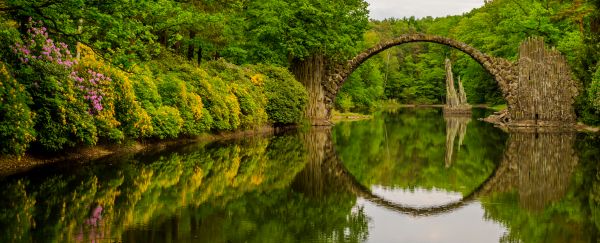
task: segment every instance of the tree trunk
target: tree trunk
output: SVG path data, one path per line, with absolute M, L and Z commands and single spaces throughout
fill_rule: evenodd
M 300 82 L 304 85 L 308 92 L 308 102 L 305 114 L 310 121 L 312 125 L 321 126 L 330 125 L 329 119 L 330 117 L 330 109 L 325 101 L 325 91 L 322 85 L 322 82 L 326 73 L 326 61 L 322 55 L 314 55 L 302 60 L 295 61 L 292 65 L 291 71 L 299 82 Z
M 182 47 L 181 41 L 177 41 L 176 43 L 175 41 L 174 48 L 175 53 L 180 54 L 181 56 L 182 52 L 181 49 L 182 51 L 181 45 Z
M 190 42 L 188 46 L 187 57 L 189 61 L 192 61 L 194 57 L 194 52 L 195 48 L 193 39 L 195 38 L 196 32 L 192 30 L 191 30 L 189 34 Z
M 203 53 L 203 49 L 201 45 L 198 49 L 198 53 L 197 60 L 198 64 L 201 64 L 202 63 Z
M 163 45 L 165 47 L 167 47 L 168 41 L 168 34 L 166 30 L 161 31 L 158 35 L 159 37 L 159 43 Z

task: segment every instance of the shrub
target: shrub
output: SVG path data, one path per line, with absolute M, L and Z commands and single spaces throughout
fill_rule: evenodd
M 7 66 L 11 66 L 14 60 L 14 53 L 11 47 L 16 43 L 21 40 L 20 35 L 17 29 L 19 24 L 14 21 L 10 20 L 6 20 L 0 15 L 0 56 Z
M 205 117 L 207 112 L 203 108 L 202 98 L 197 94 L 191 91 L 192 87 L 182 80 L 178 78 L 175 74 L 170 74 L 162 77 L 159 85 L 159 89 L 165 105 L 177 107 L 184 121 L 182 132 L 183 134 L 193 136 L 201 134 L 201 133 L 209 130 L 211 118 Z
M 115 115 L 117 119 L 121 124 L 121 128 L 127 137 L 133 139 L 152 136 L 153 128 L 151 119 L 147 111 L 142 108 L 135 95 L 134 87 L 129 77 L 122 72 L 114 70 L 110 77 L 112 77 L 114 86 L 115 96 L 120 97 L 115 102 Z
M 154 74 L 146 68 L 137 70 L 136 74 L 132 76 L 133 84 L 135 92 L 137 99 L 141 104 L 143 108 L 152 107 L 160 107 L 162 104 L 162 98 L 158 90 L 157 83 L 156 85 Z
M 27 149 L 30 142 L 34 141 L 35 137 L 34 123 L 33 118 L 34 115 L 29 108 L 27 104 L 31 103 L 31 98 L 23 85 L 17 82 L 10 74 L 5 64 L 0 62 L 0 153 L 7 154 L 22 155 Z
M 354 104 L 351 96 L 345 93 L 340 93 L 336 98 L 335 103 L 336 101 L 336 105 L 341 111 L 346 112 L 350 111 L 350 109 L 354 108 L 355 105 Z
M 600 112 L 600 66 L 599 64 L 592 78 L 592 81 L 590 87 L 588 91 L 588 97 L 596 111 Z
M 152 117 L 152 123 L 154 130 L 153 135 L 161 139 L 170 138 L 176 138 L 181 131 L 184 122 L 180 115 L 179 111 L 176 108 L 168 106 L 162 106 L 155 110 L 150 110 Z
M 209 75 L 219 77 L 227 83 L 231 92 L 235 95 L 238 101 L 240 109 L 240 127 L 245 128 L 250 128 L 262 125 L 267 123 L 268 117 L 265 108 L 266 108 L 267 100 L 264 90 L 262 79 L 262 75 L 256 73 L 256 71 L 250 68 L 237 66 L 226 62 L 222 59 L 218 61 L 209 62 L 204 65 Z
M 264 84 L 264 88 L 267 99 L 266 111 L 268 115 L 269 119 L 272 123 L 281 125 L 288 124 L 296 124 L 301 122 L 304 117 L 304 112 L 308 99 L 308 94 L 304 86 L 297 81 L 290 72 L 283 68 L 264 65 L 251 66 L 253 69 L 265 75 Z
M 29 30 L 25 40 L 25 44 L 15 43 L 12 49 L 22 64 L 21 69 L 16 72 L 21 83 L 25 85 L 32 97 L 34 103 L 31 107 L 36 114 L 35 127 L 38 132 L 38 140 L 45 149 L 54 151 L 62 149 L 66 146 L 73 146 L 79 143 L 94 145 L 97 141 L 97 130 L 88 104 L 86 104 L 84 90 L 79 88 L 75 84 L 75 78 L 72 72 L 72 68 L 75 63 L 66 44 L 62 43 L 55 43 L 48 35 L 44 27 L 35 26 L 35 23 L 30 22 Z
M 113 73 L 112 67 L 96 56 L 92 49 L 84 45 L 80 44 L 76 47 L 80 53 L 81 58 L 79 62 L 75 67 L 71 75 L 76 79 L 76 82 L 80 89 L 85 91 L 85 97 L 91 107 L 91 112 L 94 114 L 95 124 L 98 130 L 98 136 L 114 142 L 121 142 L 126 136 L 120 128 L 121 123 L 116 118 L 115 104 L 120 96 L 115 93 L 115 85 L 112 79 L 109 75 Z
M 203 105 L 210 113 L 212 120 L 212 128 L 215 130 L 236 130 L 240 125 L 240 108 L 237 97 L 232 93 L 230 88 L 225 81 L 218 77 L 210 77 L 203 69 L 195 69 L 188 77 L 191 83 L 197 90 L 198 94 L 202 97 Z

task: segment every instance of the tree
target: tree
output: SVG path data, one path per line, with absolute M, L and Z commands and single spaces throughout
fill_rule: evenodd
M 255 48 L 252 52 L 253 59 L 259 62 L 267 62 L 276 63 L 288 66 L 297 79 L 306 87 L 309 93 L 309 101 L 306 115 L 315 123 L 322 122 L 328 118 L 327 110 L 324 103 L 324 91 L 321 85 L 322 80 L 328 67 L 338 61 L 345 60 L 353 54 L 354 48 L 361 39 L 368 22 L 368 16 L 367 3 L 362 0 L 345 0 L 332 2 L 323 0 L 270 0 L 268 1 L 252 1 L 248 6 L 249 35 Z

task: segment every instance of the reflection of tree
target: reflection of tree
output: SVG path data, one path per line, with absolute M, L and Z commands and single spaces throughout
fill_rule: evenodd
M 160 153 L 140 156 L 125 156 L 55 174 L 44 172 L 32 178 L 25 178 L 15 181 L 7 180 L 0 185 L 0 226 L 11 225 L 11 227 L 0 227 L 0 242 L 24 241 L 29 242 L 71 242 L 80 237 L 81 227 L 90 228 L 85 222 L 94 223 L 90 218 L 90 210 L 97 211 L 96 205 L 102 205 L 101 227 L 93 227 L 94 234 L 117 240 L 127 238 L 132 242 L 165 241 L 169 239 L 183 239 L 192 235 L 190 227 L 183 227 L 190 222 L 182 222 L 172 217 L 183 208 L 196 207 L 200 205 L 225 206 L 243 197 L 248 193 L 276 190 L 287 188 L 296 174 L 301 170 L 305 162 L 305 152 L 299 136 L 291 134 L 270 139 L 256 138 L 230 142 L 225 144 L 193 145 L 173 151 L 164 151 Z M 154 228 L 151 234 L 133 234 L 139 226 L 165 225 L 166 220 L 172 223 L 165 229 Z M 155 238 L 136 239 L 142 235 L 147 235 Z M 108 162 L 116 165 L 108 167 Z
M 445 115 L 444 119 L 446 122 L 446 142 L 445 163 L 446 169 L 452 165 L 454 148 L 454 142 L 457 135 L 459 139 L 458 144 L 458 150 L 459 152 L 463 143 L 467 130 L 467 126 L 471 121 L 471 116 L 453 116 Z
M 398 109 L 395 114 L 385 113 L 378 115 L 377 119 L 366 121 L 337 124 L 334 129 L 335 149 L 344 165 L 353 176 L 362 184 L 368 187 L 372 185 L 379 185 L 387 187 L 411 189 L 416 188 L 431 189 L 435 188 L 451 191 L 460 192 L 464 195 L 468 194 L 481 184 L 494 170 L 502 157 L 506 139 L 506 135 L 488 124 L 474 120 L 469 123 L 469 132 L 464 135 L 463 145 L 459 154 L 454 154 L 451 168 L 446 168 L 443 162 L 445 157 L 446 123 L 443 119 L 441 109 Z M 475 114 L 480 111 L 474 110 Z
M 305 140 L 307 144 L 313 145 L 318 144 L 318 146 L 313 146 L 314 155 L 309 148 L 309 160 L 304 170 L 298 174 L 294 182 L 294 188 L 299 191 L 312 198 L 326 198 L 332 195 L 348 195 L 352 198 L 358 196 L 368 200 L 379 206 L 383 207 L 396 212 L 413 216 L 429 216 L 451 212 L 467 204 L 476 198 L 482 188 L 484 188 L 488 181 L 493 180 L 496 176 L 495 172 L 491 174 L 481 183 L 475 188 L 467 194 L 460 200 L 441 205 L 426 207 L 416 207 L 393 202 L 372 193 L 370 189 L 359 182 L 345 167 L 336 154 L 336 152 L 331 144 L 330 134 L 325 128 L 305 134 Z M 466 124 L 469 120 L 457 119 L 454 121 L 462 121 Z M 453 136 L 457 136 L 456 132 Z
M 113 241 L 142 242 L 309 242 L 359 242 L 365 240 L 368 230 L 367 219 L 361 208 L 355 208 L 356 196 L 348 193 L 340 193 L 329 172 L 325 170 L 327 162 L 319 159 L 331 157 L 323 145 L 331 146 L 331 135 L 329 130 L 324 133 L 291 134 L 270 138 L 256 138 L 204 145 L 199 144 L 173 150 L 108 160 L 115 166 L 107 166 L 107 162 L 101 162 L 64 173 L 51 174 L 45 173 L 34 179 L 24 178 L 20 181 L 5 181 L 0 187 L 0 242 L 58 242 L 89 241 L 100 236 Z M 304 147 L 306 139 L 314 139 L 316 147 Z

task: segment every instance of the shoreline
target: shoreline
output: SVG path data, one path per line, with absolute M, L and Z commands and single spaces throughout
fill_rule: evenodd
M 298 125 L 282 127 L 265 126 L 252 129 L 235 131 L 224 132 L 213 134 L 204 134 L 191 138 L 180 138 L 165 140 L 139 141 L 134 141 L 130 143 L 124 144 L 98 145 L 74 148 L 70 150 L 48 155 L 27 153 L 19 158 L 15 156 L 0 156 L 0 178 L 29 171 L 38 167 L 46 165 L 64 163 L 85 163 L 117 155 L 133 153 L 134 154 L 146 151 L 160 151 L 166 149 L 200 142 L 209 143 L 219 141 L 225 141 L 250 137 L 271 135 L 298 128 Z

